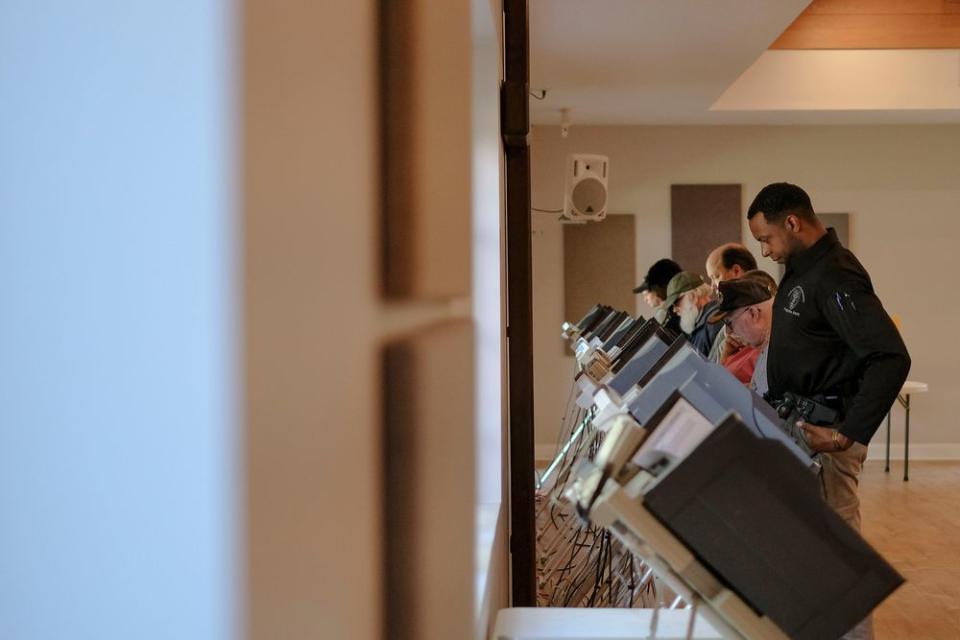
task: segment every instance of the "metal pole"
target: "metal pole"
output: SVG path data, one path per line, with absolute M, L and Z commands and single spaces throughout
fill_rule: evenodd
M 504 0 L 504 82 L 501 88 L 501 131 L 504 147 L 506 171 L 507 319 L 509 430 L 511 598 L 512 606 L 536 606 L 535 527 L 535 481 L 533 379 L 531 217 L 529 135 L 529 53 L 528 8 L 526 0 Z
M 885 472 L 889 472 L 890 468 L 890 447 L 891 415 L 893 408 L 892 405 L 887 417 L 886 442 L 886 457 Z
M 910 410 L 910 395 L 906 394 L 904 403 L 905 411 L 905 422 L 904 465 L 904 481 L 908 481 L 909 449 Z

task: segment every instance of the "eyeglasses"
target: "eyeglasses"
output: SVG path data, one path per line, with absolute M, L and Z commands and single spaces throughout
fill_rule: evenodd
M 744 307 L 744 308 L 732 315 L 727 316 L 723 320 L 724 325 L 728 328 L 732 328 L 732 326 L 736 319 L 737 318 L 747 311 L 751 307 Z

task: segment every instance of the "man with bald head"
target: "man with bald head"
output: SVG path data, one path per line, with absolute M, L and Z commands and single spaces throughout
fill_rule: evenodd
M 712 250 L 706 259 L 706 272 L 716 293 L 720 282 L 734 280 L 746 273 L 757 269 L 757 263 L 750 251 L 742 245 L 737 243 L 727 243 Z M 710 361 L 723 364 L 725 360 L 741 351 L 745 346 L 729 333 L 727 327 L 723 327 L 713 345 L 708 357 Z M 752 372 L 741 368 L 737 377 L 745 383 L 749 381 Z M 752 362 L 756 361 L 759 351 L 752 356 Z
M 740 278 L 744 273 L 757 269 L 757 262 L 749 250 L 741 244 L 735 243 L 728 243 L 715 248 L 708 256 L 706 262 L 706 272 L 714 289 L 717 289 L 719 282 Z

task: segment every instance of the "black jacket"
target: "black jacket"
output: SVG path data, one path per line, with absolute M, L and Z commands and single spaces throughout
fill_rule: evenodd
M 807 397 L 837 395 L 843 417 L 839 432 L 857 441 L 867 445 L 896 399 L 910 368 L 910 357 L 897 329 L 875 294 L 868 274 L 853 254 L 841 246 L 831 228 L 825 236 L 808 249 L 790 258 L 774 302 L 771 336 L 768 353 L 767 371 L 771 400 L 779 400 L 787 390 Z

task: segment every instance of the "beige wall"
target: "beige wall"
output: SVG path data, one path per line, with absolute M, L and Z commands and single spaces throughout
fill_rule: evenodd
M 930 383 L 931 393 L 915 397 L 911 427 L 911 455 L 923 456 L 945 451 L 960 457 L 960 432 L 955 427 L 951 400 L 959 389 L 960 345 L 953 338 L 960 302 L 951 294 L 956 240 L 960 235 L 960 125 L 931 126 L 793 127 L 572 127 L 566 140 L 555 127 L 535 127 L 532 146 L 533 207 L 551 210 L 562 207 L 564 155 L 575 152 L 610 155 L 610 212 L 637 214 L 637 283 L 651 262 L 670 254 L 670 185 L 674 183 L 742 183 L 744 210 L 760 188 L 771 182 L 785 180 L 805 187 L 819 212 L 850 212 L 852 248 L 872 276 L 877 291 L 888 311 L 902 317 L 904 338 L 914 360 L 910 378 Z M 569 392 L 573 358 L 561 354 L 559 328 L 562 319 L 562 229 L 554 214 L 534 213 L 534 284 L 536 439 L 542 453 L 556 442 L 562 411 Z M 902 413 L 895 411 L 894 442 L 902 441 Z M 744 215 L 744 239 L 758 257 L 758 246 L 749 235 Z M 760 266 L 776 274 L 777 266 L 763 259 Z M 638 312 L 650 313 L 638 299 Z

